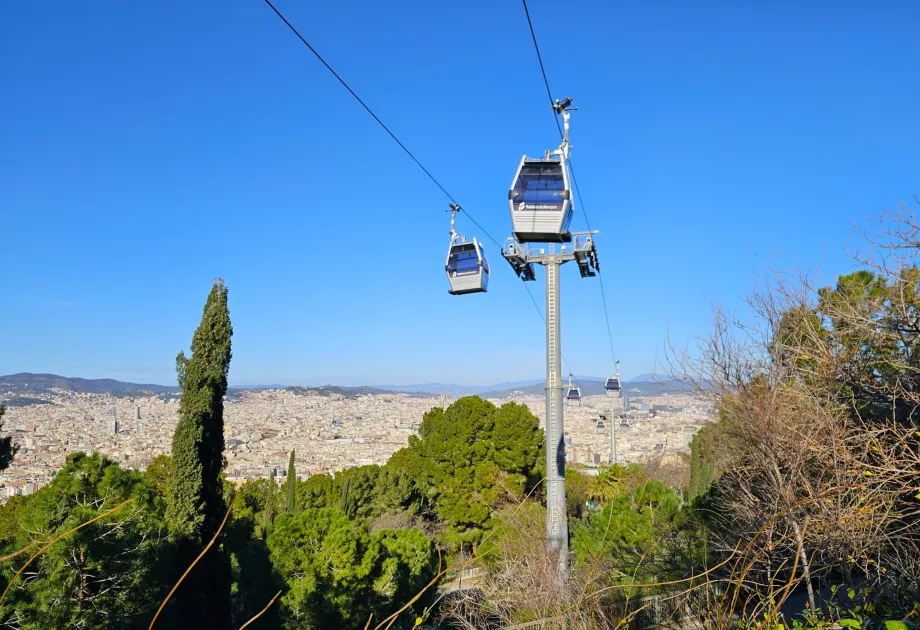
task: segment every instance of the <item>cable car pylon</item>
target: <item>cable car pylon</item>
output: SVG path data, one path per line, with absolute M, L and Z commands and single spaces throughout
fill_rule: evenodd
M 620 365 L 618 359 L 615 363 L 616 370 L 615 375 L 607 378 L 605 384 L 605 391 L 608 397 L 611 397 L 611 419 L 616 417 L 615 400 L 622 397 L 622 389 L 620 375 Z M 611 445 L 610 464 L 616 465 L 618 462 L 617 454 L 616 431 L 616 422 L 611 422 Z M 624 410 L 620 416 L 620 425 L 627 428 L 629 425 L 624 404 Z
M 569 181 L 569 112 L 572 99 L 553 102 L 553 110 L 562 116 L 565 126 L 562 141 L 557 149 L 546 152 L 542 161 L 523 156 L 508 194 L 514 237 L 508 240 L 501 253 L 522 281 L 535 281 L 534 264 L 546 267 L 546 426 L 545 435 L 546 445 L 547 549 L 557 559 L 557 579 L 561 584 L 568 579 L 568 530 L 565 495 L 564 399 L 561 363 L 560 304 L 560 267 L 567 262 L 576 260 L 581 277 L 592 277 L 600 270 L 593 236 L 597 231 L 568 232 L 574 206 Z M 547 243 L 547 248 L 537 248 L 527 243 Z

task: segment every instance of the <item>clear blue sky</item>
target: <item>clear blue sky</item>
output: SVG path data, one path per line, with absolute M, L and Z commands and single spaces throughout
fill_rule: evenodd
M 227 279 L 235 334 L 231 383 L 400 383 L 436 381 L 476 384 L 543 375 L 544 332 L 526 291 L 486 238 L 494 276 L 487 295 L 449 296 L 443 270 L 448 231 L 447 200 L 260 0 L 55 2 L 0 3 L 0 296 L 0 374 L 27 371 L 172 384 L 174 355 L 189 343 L 213 276 Z M 843 249 L 853 238 L 852 225 L 920 191 L 920 56 L 917 52 L 920 6 L 915 2 L 624 2 L 531 0 L 530 6 L 555 96 L 574 95 L 573 158 L 604 269 L 617 355 L 627 376 L 651 370 L 667 334 L 684 341 L 707 331 L 712 300 L 734 308 L 751 289 L 763 256 L 786 266 L 820 267 L 828 279 L 853 267 Z M 277 6 L 487 230 L 502 242 L 510 232 L 506 193 L 521 153 L 539 154 L 557 139 L 520 1 L 441 2 L 424 0 L 313 2 L 277 0 Z M 597 280 L 581 280 L 573 264 L 563 269 L 563 344 L 572 369 L 581 374 L 605 375 L 611 364 Z M 543 308 L 543 272 L 530 287 Z M 471 236 L 478 231 L 462 217 L 459 226 Z M 574 229 L 586 227 L 579 211 Z

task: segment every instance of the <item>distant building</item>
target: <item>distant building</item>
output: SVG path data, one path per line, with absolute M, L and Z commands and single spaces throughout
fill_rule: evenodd
M 117 419 L 114 422 L 114 434 L 116 434 L 116 436 L 119 432 L 119 423 Z
M 134 409 L 135 415 L 135 420 L 138 421 L 141 419 L 141 409 L 139 405 L 135 405 L 135 411 Z

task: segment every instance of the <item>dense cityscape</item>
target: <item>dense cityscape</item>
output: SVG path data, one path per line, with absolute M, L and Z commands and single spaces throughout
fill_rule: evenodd
M 283 476 L 291 449 L 296 449 L 296 472 L 301 479 L 320 473 L 332 473 L 356 466 L 385 463 L 394 452 L 407 445 L 409 435 L 416 432 L 424 413 L 432 407 L 449 405 L 452 399 L 435 394 L 380 393 L 349 396 L 336 393 L 301 393 L 296 390 L 267 389 L 238 391 L 225 402 L 226 477 L 235 482 L 269 477 L 272 471 Z M 178 418 L 179 396 L 172 394 L 128 396 L 74 392 L 54 389 L 42 396 L 46 403 L 9 407 L 4 428 L 20 449 L 10 468 L 0 473 L 0 501 L 17 494 L 32 494 L 47 483 L 64 464 L 67 455 L 77 451 L 102 453 L 128 468 L 144 469 L 156 455 L 167 454 Z M 623 410 L 623 399 L 589 395 L 566 407 L 566 457 L 569 462 L 590 468 L 611 461 L 611 429 L 615 429 L 617 460 L 621 463 L 646 462 L 650 459 L 686 454 L 693 434 L 712 417 L 706 399 L 686 393 L 662 393 L 642 397 L 634 391 L 631 398 L 627 390 L 628 413 Z M 540 420 L 542 428 L 545 418 L 544 398 L 520 392 L 510 392 L 504 397 L 489 400 L 498 405 L 509 400 L 525 404 Z

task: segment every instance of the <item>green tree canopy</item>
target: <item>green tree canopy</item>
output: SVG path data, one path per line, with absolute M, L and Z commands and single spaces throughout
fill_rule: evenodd
M 536 417 L 523 405 L 508 402 L 498 409 L 489 402 L 474 396 L 459 399 L 445 410 L 437 407 L 424 414 L 418 437 L 410 435 L 408 447 L 396 454 L 386 467 L 402 470 L 405 480 L 413 480 L 422 496 L 433 505 L 437 515 L 449 528 L 445 541 L 454 544 L 475 544 L 489 526 L 493 508 L 504 499 L 521 500 L 539 473 L 543 437 Z
M 593 566 L 599 563 L 607 569 L 606 579 L 613 581 L 651 581 L 660 577 L 657 572 L 662 564 L 655 559 L 659 559 L 667 552 L 666 540 L 670 534 L 677 532 L 684 518 L 680 509 L 680 499 L 676 491 L 660 482 L 646 481 L 630 491 L 622 492 L 611 498 L 602 509 L 580 522 L 573 532 L 572 543 L 574 553 L 579 563 Z
M 350 519 L 340 510 L 328 508 L 313 508 L 294 515 L 285 513 L 279 516 L 268 540 L 272 561 L 288 584 L 288 591 L 282 596 L 283 614 L 287 628 L 308 629 L 362 627 L 372 612 L 377 619 L 382 619 L 409 601 L 435 574 L 437 563 L 432 542 L 419 530 L 380 531 L 369 535 L 359 523 Z M 413 608 L 420 611 L 421 603 Z
M 341 499 L 337 485 L 331 476 L 326 474 L 315 474 L 310 476 L 304 481 L 297 485 L 297 504 L 305 509 L 312 508 L 339 507 Z
M 17 506 L 18 528 L 7 541 L 5 550 L 18 549 L 34 541 L 46 542 L 130 499 L 130 503 L 118 511 L 64 538 L 49 548 L 30 565 L 28 572 L 9 593 L 0 614 L 5 624 L 26 629 L 69 628 L 118 629 L 145 628 L 169 586 L 163 580 L 160 571 L 167 532 L 162 518 L 163 506 L 155 491 L 145 483 L 141 473 L 122 469 L 114 462 L 98 454 L 77 453 L 68 457 L 66 464 L 49 485 Z M 23 554 L 2 568 L 4 585 L 31 554 Z

